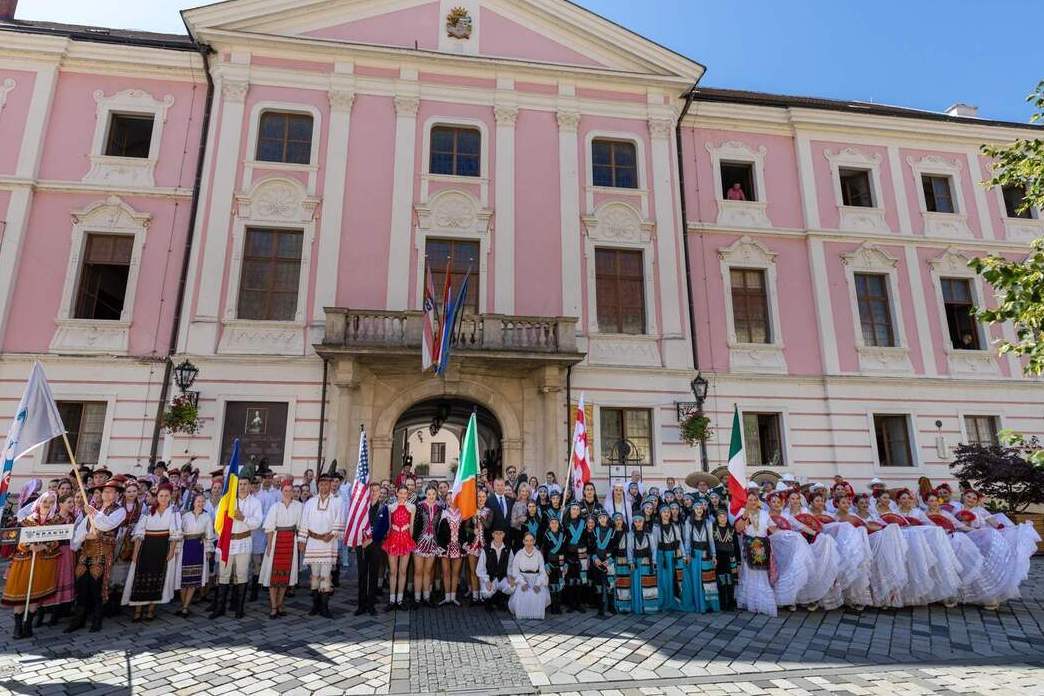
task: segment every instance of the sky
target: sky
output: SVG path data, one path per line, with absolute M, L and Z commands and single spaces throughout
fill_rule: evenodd
M 1044 53 L 1040 49 L 1040 27 L 1044 25 L 1044 0 L 765 0 L 576 0 L 581 5 L 708 66 L 701 85 L 796 95 L 859 100 L 938 111 L 958 101 L 978 106 L 983 118 L 1026 122 L 1033 110 L 1024 99 L 1044 76 Z M 17 18 L 183 33 L 179 10 L 207 2 L 194 0 L 20 0 Z

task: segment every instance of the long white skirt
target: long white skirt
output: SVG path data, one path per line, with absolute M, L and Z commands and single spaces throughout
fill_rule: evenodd
M 908 572 L 906 558 L 908 545 L 900 527 L 894 524 L 891 524 L 869 536 L 872 559 L 870 579 L 873 604 L 878 607 L 902 607 L 902 591 L 908 581 Z
M 840 591 L 844 602 L 850 606 L 861 607 L 870 606 L 873 602 L 870 586 L 872 555 L 868 534 L 865 527 L 858 527 L 841 521 L 824 525 L 824 532 L 835 539 L 839 560 L 835 588 Z
M 1021 597 L 1020 586 L 1028 577 L 1032 555 L 1036 552 L 1037 546 L 1041 539 L 1031 523 L 1025 522 L 1017 525 L 1011 524 L 1007 517 L 1002 516 L 1005 526 L 1000 531 L 1012 549 L 1013 557 L 1005 595 L 1007 599 L 1017 599 Z
M 922 533 L 923 527 L 907 527 L 901 529 L 902 534 L 907 542 L 906 564 L 908 573 L 907 581 L 902 590 L 901 595 L 903 606 L 920 606 L 929 604 L 934 594 L 934 587 L 935 581 L 933 576 L 937 563 L 936 557 L 928 542 L 928 538 Z
M 812 559 L 808 580 L 798 593 L 797 599 L 800 604 L 820 603 L 826 610 L 838 608 L 843 602 L 840 589 L 835 587 L 840 568 L 838 545 L 832 536 L 820 533 L 809 547 Z
M 777 606 L 774 591 L 770 582 L 767 570 L 754 570 L 747 567 L 745 563 L 741 563 L 739 570 L 739 581 L 736 588 L 736 601 L 739 608 L 755 613 L 760 613 L 772 616 L 777 616 Z
M 973 588 L 982 574 L 983 560 L 982 554 L 972 541 L 965 534 L 958 532 L 948 533 L 951 546 L 960 565 L 960 576 L 961 582 L 958 597 L 959 601 L 966 602 L 969 591 Z
M 957 599 L 960 591 L 961 581 L 960 571 L 961 565 L 945 532 L 941 527 L 931 525 L 910 528 L 909 532 L 921 534 L 927 547 L 934 557 L 935 563 L 931 571 L 932 585 L 930 590 L 924 593 L 925 603 L 943 602 Z
M 273 542 L 272 552 L 265 552 L 260 568 L 259 579 L 260 584 L 265 587 L 270 587 L 274 552 L 275 547 Z M 293 587 L 297 585 L 299 581 L 300 568 L 298 544 L 295 539 L 293 546 L 293 553 L 289 586 Z
M 999 531 L 989 526 L 971 531 L 963 535 L 979 550 L 982 560 L 979 576 L 967 586 L 962 588 L 962 600 L 966 603 L 988 605 L 995 604 L 1006 599 L 1012 570 L 1014 564 L 1014 552 L 1008 542 Z
M 807 583 L 813 569 L 814 561 L 809 545 L 800 533 L 789 530 L 779 530 L 769 536 L 772 556 L 777 570 L 777 577 L 774 588 L 775 602 L 777 606 L 796 606 L 798 602 L 798 594 Z
M 516 583 L 516 587 L 509 598 L 508 605 L 509 610 L 516 619 L 545 619 L 545 609 L 551 602 L 549 590 L 546 585 L 537 590 L 531 584 L 528 590 L 523 588 L 522 584 Z

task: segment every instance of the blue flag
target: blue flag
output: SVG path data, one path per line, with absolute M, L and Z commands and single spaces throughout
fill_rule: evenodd
M 439 362 L 435 374 L 443 374 L 448 365 L 452 340 L 464 304 L 466 299 L 470 273 L 469 269 L 456 296 L 446 310 L 443 324 Z

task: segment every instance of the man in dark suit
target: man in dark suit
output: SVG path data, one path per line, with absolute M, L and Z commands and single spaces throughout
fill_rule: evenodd
M 355 549 L 357 558 L 358 578 L 358 607 L 354 615 L 359 616 L 365 613 L 376 616 L 377 587 L 381 566 L 382 544 L 389 528 L 388 509 L 380 502 L 381 488 L 380 483 L 371 481 L 368 488 L 370 497 L 368 511 L 370 526 L 370 537 Z
M 510 515 L 514 500 L 507 495 L 505 480 L 499 477 L 493 480 L 493 490 L 487 497 L 486 506 L 491 512 L 490 519 L 485 531 L 485 544 L 490 544 L 492 531 L 500 525 L 505 529 L 510 528 Z

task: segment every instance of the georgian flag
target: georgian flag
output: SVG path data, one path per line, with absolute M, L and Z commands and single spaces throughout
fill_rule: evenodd
M 588 460 L 588 439 L 586 428 L 584 405 L 584 396 L 581 392 L 576 414 L 570 468 L 570 477 L 572 481 L 574 497 L 575 500 L 581 500 L 584 485 L 591 480 L 591 475 Z
M 7 498 L 13 467 L 16 460 L 65 433 L 65 429 L 42 367 L 39 362 L 34 362 L 25 391 L 15 413 L 15 418 L 9 428 L 3 452 L 3 463 L 0 472 L 0 508 L 2 508 Z

